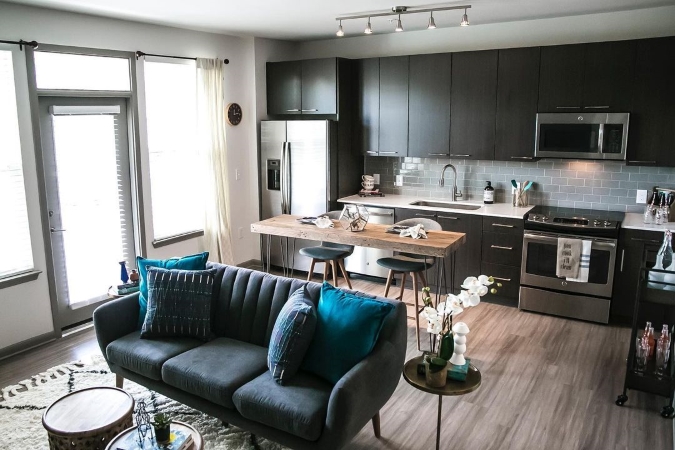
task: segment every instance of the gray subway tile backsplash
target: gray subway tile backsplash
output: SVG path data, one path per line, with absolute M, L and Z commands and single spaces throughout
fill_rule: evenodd
M 421 198 L 450 198 L 452 172 L 447 170 L 445 187 L 441 188 L 438 183 L 443 166 L 450 161 L 458 169 L 457 183 L 464 196 L 463 200 L 481 200 L 486 181 L 490 181 L 495 189 L 495 201 L 500 202 L 511 201 L 511 179 L 522 181 L 530 180 L 534 181 L 529 197 L 530 204 L 636 212 L 642 212 L 643 206 L 635 203 L 636 189 L 650 189 L 656 185 L 675 189 L 675 168 L 639 167 L 616 162 L 581 161 L 573 160 L 550 160 L 529 162 L 452 160 L 431 158 L 416 158 L 376 157 L 366 156 L 366 173 L 380 173 L 381 184 L 380 188 L 384 193 L 417 196 Z M 394 186 L 395 175 L 404 175 L 403 187 Z

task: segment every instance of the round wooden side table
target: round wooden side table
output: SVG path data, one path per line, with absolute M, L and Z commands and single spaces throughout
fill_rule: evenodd
M 437 422 L 436 445 L 436 450 L 440 450 L 440 437 L 442 410 L 442 400 L 443 396 L 454 396 L 467 394 L 476 390 L 481 384 L 481 374 L 479 370 L 472 365 L 469 365 L 466 381 L 460 381 L 448 380 L 446 386 L 439 388 L 430 387 L 426 383 L 425 375 L 418 374 L 417 370 L 418 364 L 423 363 L 423 356 L 418 356 L 406 362 L 404 367 L 403 374 L 405 380 L 415 388 L 428 393 L 438 395 L 438 411 Z
M 93 387 L 76 391 L 66 395 L 57 400 L 48 407 L 43 416 L 42 423 L 48 434 L 50 450 L 103 450 L 111 439 L 123 430 L 131 426 L 134 401 L 130 395 L 121 389 L 110 387 Z
M 171 424 L 172 431 L 178 430 L 188 432 L 192 435 L 193 443 L 189 450 L 203 450 L 204 446 L 203 438 L 197 429 L 186 423 L 178 421 L 173 421 Z M 136 433 L 137 427 L 132 427 L 123 431 L 112 439 L 106 448 L 106 450 L 115 450 L 117 443 L 120 443 L 127 438 L 128 435 L 132 433 Z

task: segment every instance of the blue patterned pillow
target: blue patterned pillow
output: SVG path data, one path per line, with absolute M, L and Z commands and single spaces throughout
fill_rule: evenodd
M 317 318 L 314 305 L 304 287 L 294 292 L 289 298 L 280 312 L 274 326 L 268 351 L 268 365 L 273 377 L 278 384 L 284 385 L 298 370 L 308 349 L 314 334 Z
M 204 341 L 210 340 L 213 336 L 211 331 L 212 301 L 216 270 L 194 270 L 166 269 L 154 267 L 149 267 L 147 271 L 148 295 L 147 313 L 141 331 L 141 338 L 168 337 L 175 337 L 179 336 L 194 337 Z

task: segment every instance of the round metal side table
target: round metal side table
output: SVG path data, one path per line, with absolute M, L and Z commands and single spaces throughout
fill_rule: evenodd
M 438 395 L 438 409 L 437 422 L 436 445 L 436 450 L 440 450 L 440 437 L 442 410 L 442 400 L 443 396 L 454 396 L 467 394 L 476 390 L 481 384 L 481 374 L 479 370 L 472 365 L 469 365 L 467 377 L 465 381 L 458 381 L 448 380 L 446 386 L 439 388 L 430 387 L 426 383 L 425 376 L 418 374 L 417 370 L 418 364 L 423 363 L 423 356 L 418 356 L 407 361 L 404 366 L 403 375 L 405 380 L 416 389 L 433 394 Z

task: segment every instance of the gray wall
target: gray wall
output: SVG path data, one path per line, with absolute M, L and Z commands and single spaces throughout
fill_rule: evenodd
M 380 173 L 380 188 L 384 193 L 416 196 L 422 198 L 437 198 L 450 199 L 452 170 L 446 170 L 446 183 L 444 188 L 437 186 L 441 171 L 444 165 L 450 162 L 457 167 L 458 175 L 458 186 L 465 194 L 464 200 L 481 200 L 486 181 L 491 181 L 496 191 L 495 201 L 500 202 L 511 201 L 511 180 L 523 181 L 532 180 L 534 184 L 529 197 L 530 203 L 554 206 L 612 210 L 631 212 L 642 212 L 643 206 L 635 203 L 636 189 L 650 189 L 655 186 L 675 188 L 675 168 L 665 168 L 627 166 L 623 163 L 568 160 L 544 160 L 536 162 L 513 162 L 457 160 L 422 158 L 366 157 L 366 173 Z M 403 187 L 394 186 L 395 175 L 403 175 Z

